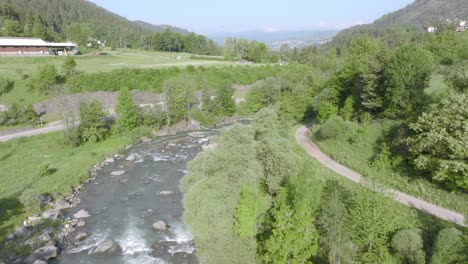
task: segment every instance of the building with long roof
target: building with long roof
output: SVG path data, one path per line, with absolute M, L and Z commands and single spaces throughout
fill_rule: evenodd
M 0 56 L 36 56 L 59 55 L 74 55 L 78 53 L 78 46 L 74 43 L 69 42 L 63 43 L 55 43 L 47 42 L 41 39 L 35 38 L 0 38 Z

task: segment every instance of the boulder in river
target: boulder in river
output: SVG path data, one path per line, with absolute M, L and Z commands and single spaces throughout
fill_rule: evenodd
M 90 217 L 92 215 L 89 212 L 83 209 L 79 211 L 72 216 L 76 219 L 81 219 Z
M 25 262 L 29 264 L 33 264 L 38 260 L 46 261 L 50 259 L 55 258 L 58 256 L 59 251 L 57 247 L 53 246 L 46 246 L 38 249 L 33 252 L 30 256 L 26 258 Z
M 160 220 L 156 222 L 151 226 L 155 229 L 159 231 L 164 231 L 168 229 L 169 229 L 169 227 L 164 221 Z
M 52 197 L 48 194 L 42 194 L 39 196 L 40 204 L 41 206 L 45 206 L 46 205 L 52 201 Z
M 42 217 L 38 216 L 31 216 L 27 218 L 29 219 L 25 221 L 24 220 L 24 225 L 27 226 L 33 226 L 37 225 L 42 222 Z
M 121 176 L 127 173 L 125 172 L 127 171 L 121 170 L 119 171 L 115 171 L 111 172 L 111 176 Z
M 107 163 L 114 163 L 115 162 L 114 158 L 110 157 L 108 158 L 106 158 L 104 162 Z
M 159 241 L 159 242 L 152 244 L 151 248 L 153 249 L 153 254 L 160 256 L 164 255 L 171 247 L 177 245 L 177 242 L 173 241 Z
M 114 241 L 109 239 L 103 242 L 98 245 L 88 253 L 91 255 L 96 255 L 112 253 L 116 253 L 121 251 L 121 249 L 119 245 L 114 242 Z
M 48 263 L 42 260 L 37 260 L 32 264 L 46 264 Z
M 79 233 L 74 237 L 75 243 L 81 242 L 83 240 L 87 237 L 88 237 L 88 234 L 83 232 L 84 233 Z
M 61 217 L 62 217 L 60 210 L 56 209 L 47 209 L 42 215 L 43 218 L 46 219 L 55 220 Z
M 133 154 L 129 155 L 126 159 L 126 161 L 131 161 L 132 162 L 136 160 L 136 156 Z
M 78 227 L 84 227 L 86 224 L 87 223 L 83 220 L 79 221 L 76 225 Z
M 54 206 L 55 209 L 62 210 L 71 208 L 71 206 L 70 202 L 68 202 L 65 198 L 61 197 L 62 198 L 59 198 L 56 202 Z
M 158 194 L 161 196 L 168 196 L 173 195 L 176 193 L 173 191 L 165 190 L 167 191 L 162 191 Z
M 20 227 L 16 228 L 14 233 L 13 234 L 13 238 L 26 238 L 31 236 L 32 234 L 31 230 L 27 227 L 25 226 Z
M 147 137 L 142 137 L 141 140 L 143 142 L 150 142 L 153 140 L 151 138 Z

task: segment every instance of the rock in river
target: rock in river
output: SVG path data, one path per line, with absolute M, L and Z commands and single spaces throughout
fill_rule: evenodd
M 87 211 L 83 209 L 79 211 L 72 216 L 76 219 L 78 219 L 87 218 L 91 216 L 91 214 Z
M 161 196 L 169 196 L 175 194 L 175 192 L 173 191 L 162 191 L 158 194 Z
M 151 226 L 155 229 L 159 231 L 164 231 L 168 229 L 169 227 L 165 222 L 160 220 L 160 221 L 155 222 L 155 223 Z
M 46 194 L 42 194 L 39 196 L 40 204 L 41 206 L 45 206 L 46 205 L 52 201 L 52 197 L 50 195 Z
M 108 158 L 106 158 L 104 162 L 107 163 L 114 163 L 115 162 L 114 158 L 110 157 Z
M 136 160 L 136 156 L 132 154 L 130 155 L 126 158 L 126 161 L 131 161 L 132 162 Z
M 87 236 L 88 238 L 88 234 L 86 233 L 80 233 L 78 234 L 74 237 L 75 243 L 80 242 L 86 238 Z
M 98 245 L 96 248 L 92 249 L 89 253 L 91 255 L 97 255 L 109 253 L 115 253 L 121 251 L 120 246 L 117 244 L 112 240 L 106 240 Z
M 62 210 L 71 208 L 71 205 L 65 198 L 61 197 L 61 199 L 60 197 L 56 203 L 55 203 L 54 207 L 55 209 Z
M 115 171 L 111 172 L 111 176 L 121 176 L 127 173 L 125 172 L 127 171 L 122 170 L 120 171 Z
M 61 217 L 61 213 L 60 210 L 56 209 L 47 209 L 42 215 L 43 218 L 46 219 L 55 220 Z
M 57 247 L 53 246 L 47 246 L 38 249 L 34 251 L 34 253 L 29 256 L 25 261 L 26 263 L 31 264 L 35 263 L 38 260 L 46 261 L 52 258 L 53 258 L 57 257 L 59 252 Z

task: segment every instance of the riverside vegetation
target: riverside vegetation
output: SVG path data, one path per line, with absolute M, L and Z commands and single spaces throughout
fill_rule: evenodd
M 85 179 L 92 164 L 144 135 L 165 126 L 194 119 L 208 126 L 235 114 L 255 118 L 251 125 L 237 125 L 222 132 L 221 136 L 213 140 L 214 148 L 203 152 L 189 164 L 189 171 L 182 183 L 185 210 L 184 219 L 193 233 L 200 260 L 205 263 L 461 263 L 468 261 L 468 232 L 465 227 L 456 226 L 397 203 L 381 194 L 370 191 L 343 179 L 322 167 L 306 155 L 294 141 L 291 130 L 300 122 L 314 122 L 311 137 L 329 154 L 377 183 L 392 187 L 466 214 L 467 208 L 467 87 L 468 34 L 455 34 L 451 28 L 441 29 L 437 34 L 425 34 L 413 29 L 390 29 L 376 30 L 370 34 L 357 34 L 338 38 L 324 46 L 306 48 L 300 51 L 285 48 L 277 55 L 289 63 L 285 66 L 223 67 L 197 67 L 153 69 L 118 69 L 106 72 L 84 72 L 70 59 L 58 71 L 56 65 L 42 65 L 29 76 L 24 76 L 24 86 L 43 98 L 66 93 L 103 90 L 119 92 L 116 124 L 103 122 L 104 112 L 98 102 L 84 102 L 79 112 L 81 124 L 64 132 L 0 143 L 2 173 L 0 179 L 7 184 L 0 186 L 0 234 L 5 235 L 26 215 L 25 208 L 40 210 L 33 197 L 46 192 L 66 192 Z M 131 99 L 129 89 L 149 90 L 164 94 L 167 111 L 155 109 L 138 109 Z M 235 105 L 233 84 L 250 84 L 249 89 L 243 92 L 246 101 Z M 19 90 L 7 80 L 2 82 L 3 97 L 14 94 Z M 238 54 L 229 49 L 224 53 L 227 57 L 256 60 L 257 54 Z M 264 54 L 262 46 L 255 42 L 252 49 Z M 231 45 L 248 45 L 245 41 L 231 40 Z
M 226 131 L 214 141 L 215 149 L 204 152 L 189 164 L 189 173 L 183 180 L 185 214 L 184 218 L 194 234 L 199 250 L 199 256 L 204 263 L 461 263 L 468 260 L 466 228 L 443 222 L 398 204 L 383 196 L 338 179 L 330 172 L 324 171 L 292 143 L 287 130 L 296 121 L 313 120 L 315 125 L 311 136 L 333 157 L 367 176 L 372 181 L 399 189 L 460 212 L 467 214 L 467 144 L 466 121 L 468 117 L 467 80 L 465 76 L 467 36 L 443 29 L 435 35 L 424 35 L 419 39 L 411 39 L 400 36 L 403 44 L 395 48 L 388 38 L 374 38 L 364 34 L 355 37 L 344 43 L 333 42 L 321 49 L 313 48 L 304 50 L 306 68 L 286 69 L 274 78 L 268 78 L 252 87 L 246 94 L 247 101 L 239 108 L 246 113 L 257 112 L 254 123 L 247 126 L 236 126 Z M 440 75 L 444 76 L 444 83 L 440 83 Z

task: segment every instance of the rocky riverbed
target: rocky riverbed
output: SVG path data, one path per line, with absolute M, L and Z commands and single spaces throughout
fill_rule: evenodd
M 115 155 L 94 166 L 91 171 L 91 177 L 84 186 L 78 186 L 70 196 L 64 198 L 58 194 L 41 196 L 41 200 L 48 209 L 41 214 L 30 217 L 24 224 L 8 237 L 7 243 L 19 245 L 29 245 L 35 250 L 26 255 L 14 254 L 4 263 L 29 263 L 33 264 L 52 263 L 95 263 L 99 264 L 112 263 L 198 263 L 196 256 L 196 247 L 181 218 L 183 213 L 182 196 L 179 190 L 179 184 L 186 171 L 186 164 L 196 156 L 202 148 L 208 146 L 209 138 L 217 134 L 217 130 L 187 133 L 144 140 L 140 143 L 128 149 L 126 155 Z

